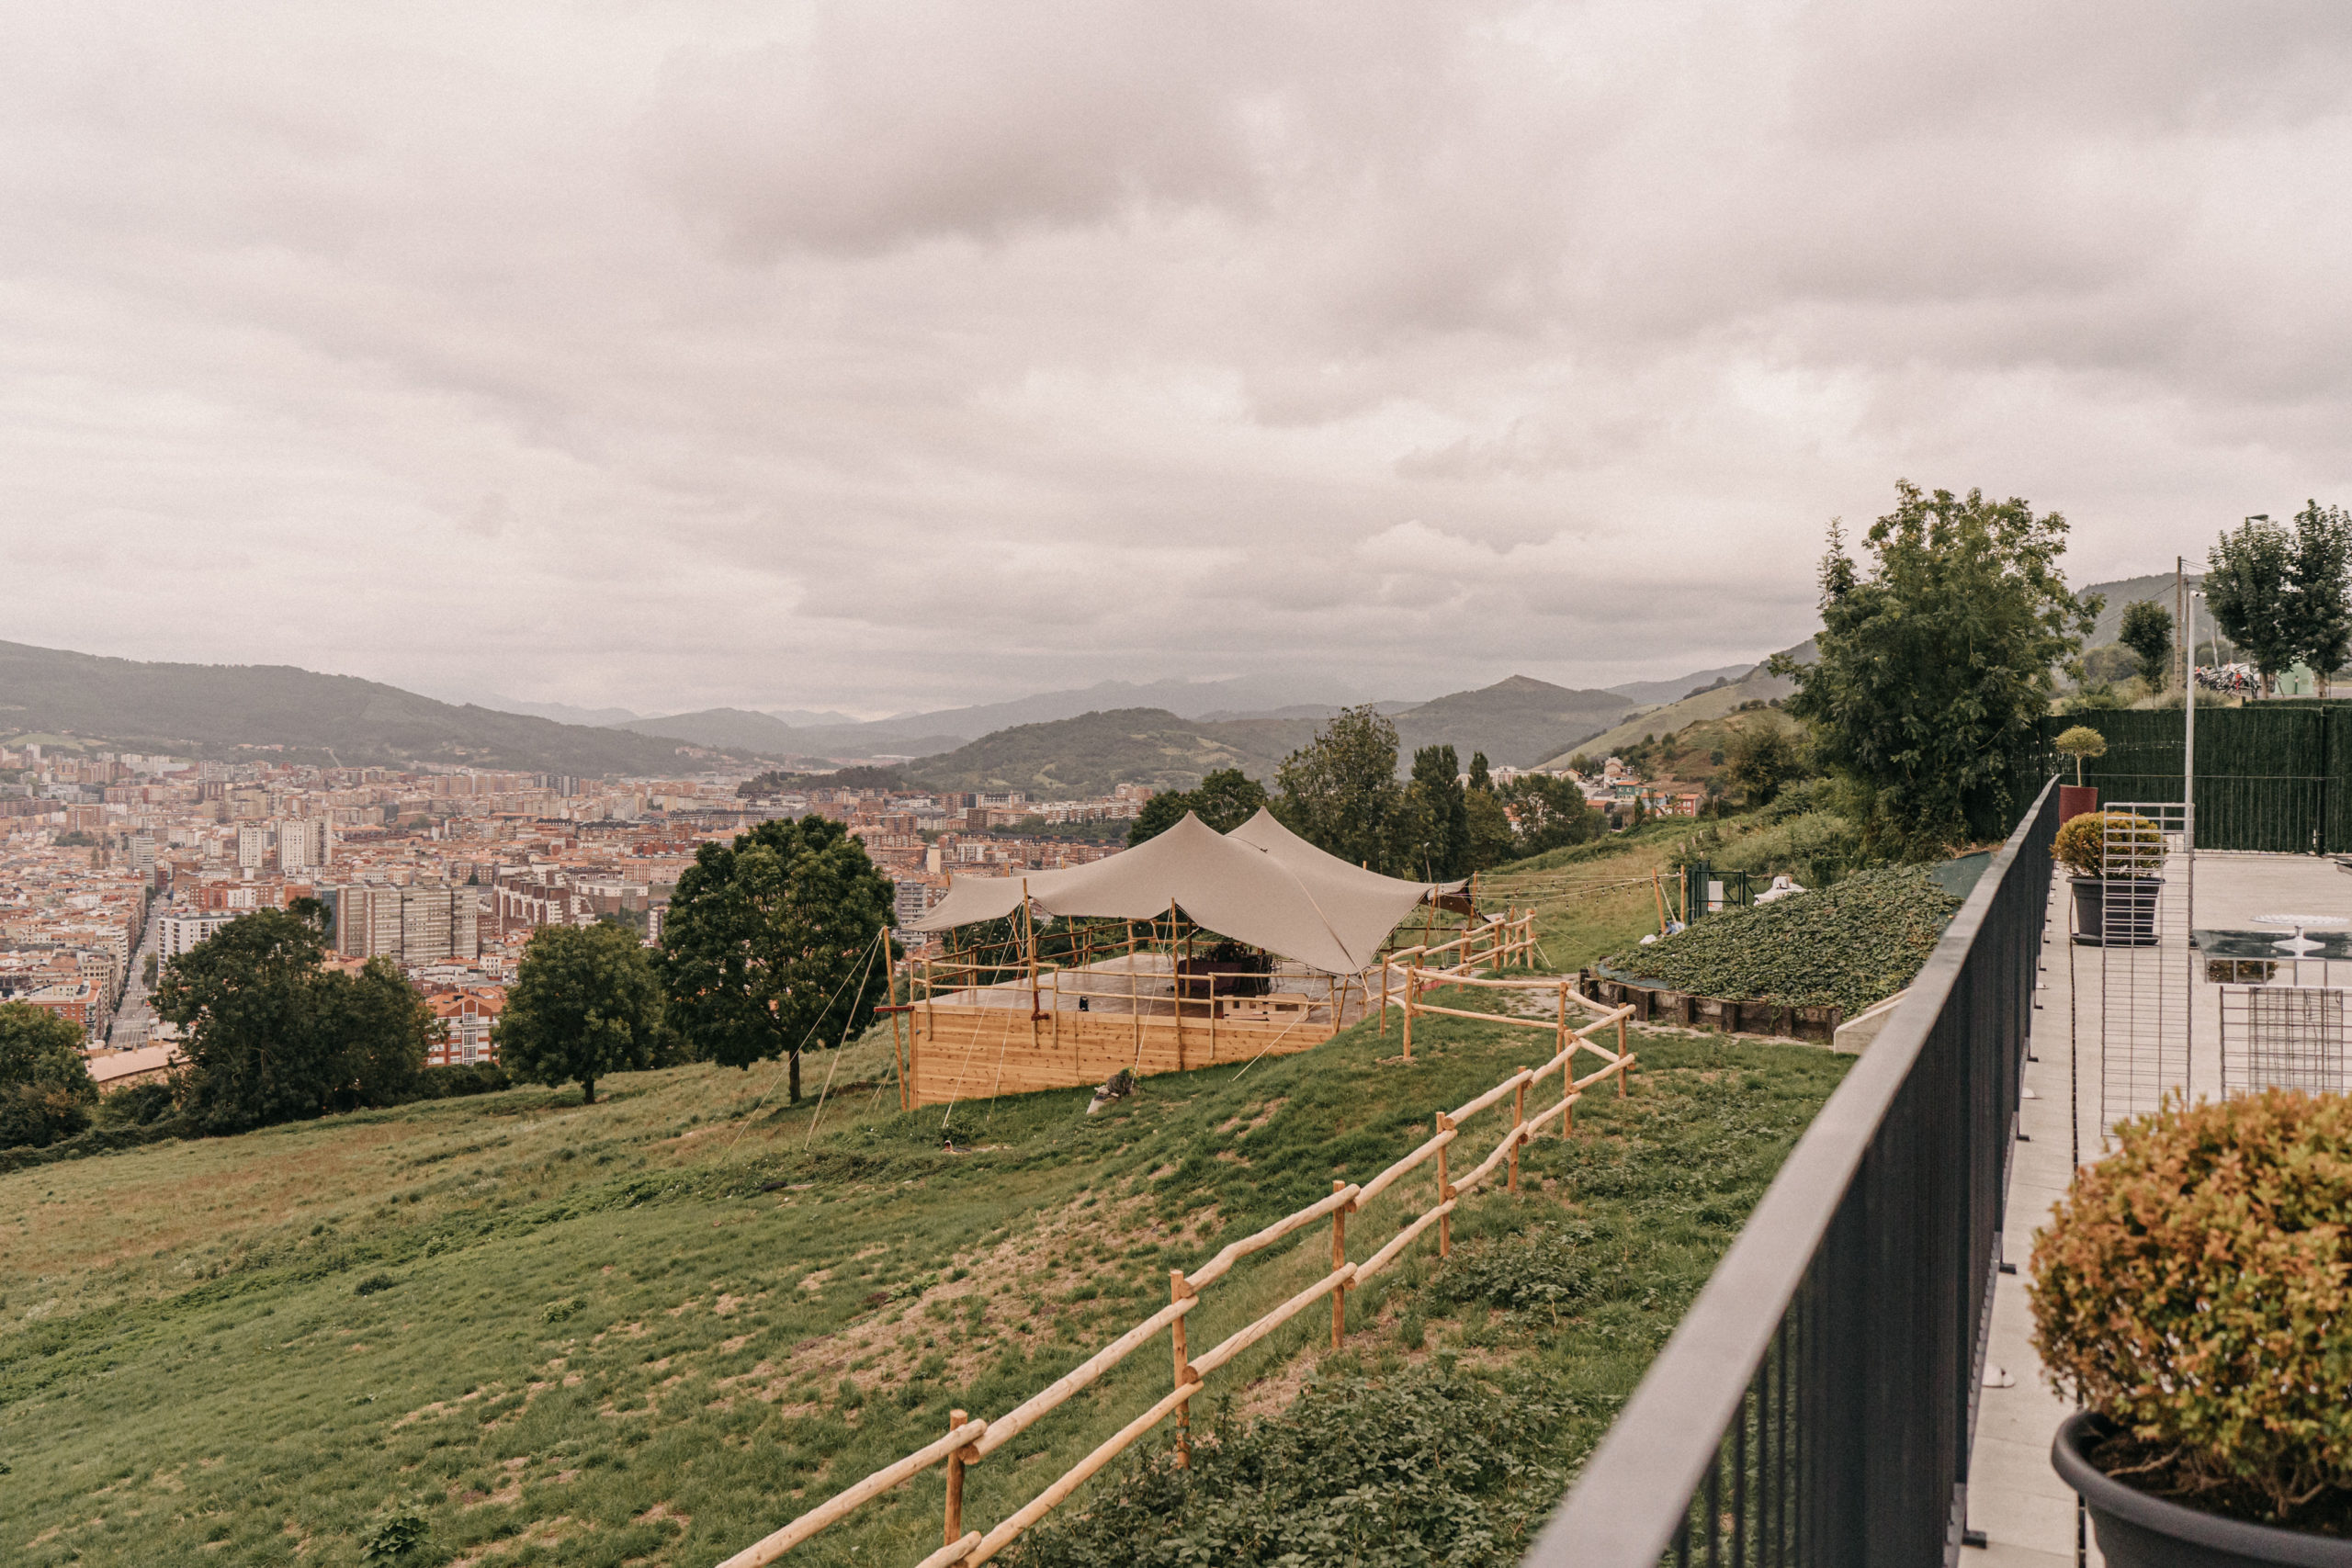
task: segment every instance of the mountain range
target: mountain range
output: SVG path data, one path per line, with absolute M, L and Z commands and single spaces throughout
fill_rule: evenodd
M 682 760 L 676 740 L 439 701 L 382 683 L 289 667 L 146 662 L 0 642 L 0 734 L 67 734 L 109 741 L 121 750 L 230 759 L 266 748 L 299 758 L 350 765 L 401 766 L 413 761 L 594 775 L 660 775 L 708 765 Z

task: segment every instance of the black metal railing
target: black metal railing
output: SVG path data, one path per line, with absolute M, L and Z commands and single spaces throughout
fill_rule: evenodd
M 2050 846 L 2058 825 L 2054 784 L 2043 788 L 1958 913 L 1897 1010 L 1809 1128 L 1524 1562 L 1541 1568 L 1651 1568 L 1662 1560 L 1716 1568 L 1952 1562 L 1965 1527 L 1969 1453 L 2051 876 Z

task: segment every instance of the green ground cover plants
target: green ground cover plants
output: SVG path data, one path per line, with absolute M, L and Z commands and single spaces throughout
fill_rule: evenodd
M 1760 906 L 1707 916 L 1675 936 L 1618 952 L 1606 961 L 1611 971 L 1694 994 L 1798 1006 L 1838 1006 L 1850 1016 L 1904 988 L 1918 971 L 1962 901 L 1934 884 L 1927 867 L 1908 866 L 1859 873 L 1828 887 Z
M 1408 1067 L 1367 1027 L 1302 1055 L 1156 1079 L 1091 1118 L 1083 1089 L 901 1114 L 876 1081 L 887 1045 L 842 1053 L 814 1134 L 811 1105 L 782 1111 L 773 1073 L 698 1066 L 615 1077 L 588 1108 L 572 1089 L 518 1089 L 125 1152 L 0 1175 L 0 1557 L 31 1565 L 130 1562 L 710 1564 L 944 1427 L 949 1406 L 999 1415 L 1167 1298 L 1169 1269 L 1195 1267 L 1224 1239 L 1363 1178 L 1428 1134 L 1430 1118 L 1542 1053 L 1524 1034 L 1473 1021 L 1430 1020 Z M 1178 1484 L 1136 1540 L 1157 1551 L 1216 1508 L 1277 1507 L 1340 1540 L 1378 1533 L 1285 1455 L 1349 1412 L 1379 1464 L 1409 1463 L 1430 1398 L 1450 1402 L 1482 1456 L 1381 1517 L 1494 1503 L 1478 1536 L 1447 1536 L 1454 1562 L 1498 1561 L 1562 1489 L 1847 1063 L 1809 1046 L 1638 1037 L 1643 1066 L 1631 1099 L 1588 1098 L 1572 1137 L 1530 1150 L 1523 1194 L 1476 1197 L 1458 1217 L 1456 1262 L 1421 1257 L 1351 1297 L 1349 1350 L 1317 1348 L 1329 1319 L 1311 1312 L 1221 1372 L 1199 1418 L 1204 1444 L 1255 1478 L 1215 1500 Z M 971 1472 L 968 1517 L 1000 1519 L 1165 1388 L 1164 1348 L 1131 1362 Z M 793 1554 L 806 1564 L 911 1562 L 937 1544 L 942 1481 L 934 1471 Z M 1195 1347 L 1238 1328 L 1328 1266 L 1328 1236 L 1317 1230 L 1237 1269 L 1193 1317 Z M 1351 1224 L 1361 1258 L 1430 1197 L 1411 1181 Z M 1235 1527 L 1228 1562 L 1271 1561 L 1310 1538 Z M 1079 1494 L 1068 1532 L 1118 1489 L 1107 1480 Z

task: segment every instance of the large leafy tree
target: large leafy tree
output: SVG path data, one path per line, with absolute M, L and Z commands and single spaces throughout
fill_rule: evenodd
M 1209 773 L 1193 791 L 1158 793 L 1145 804 L 1128 830 L 1128 847 L 1142 843 L 1174 826 L 1190 810 L 1208 827 L 1224 833 L 1242 824 L 1269 803 L 1265 788 L 1236 768 Z
M 1504 783 L 1498 795 L 1517 827 L 1517 852 L 1531 855 L 1590 840 L 1601 831 L 1602 815 L 1589 805 L 1574 779 L 1528 773 Z
M 1398 740 L 1395 724 L 1368 704 L 1337 713 L 1307 745 L 1287 757 L 1276 772 L 1280 792 L 1272 807 L 1286 827 L 1337 857 L 1385 873 L 1396 858 L 1396 820 L 1405 799 L 1396 776 Z
M 2289 668 L 2300 654 L 2294 588 L 2295 547 L 2289 531 L 2258 517 L 2225 533 L 2210 551 L 2203 590 L 2219 631 L 2242 649 L 2258 671 L 2267 692 L 2278 673 Z
M 1455 750 L 1450 743 L 1419 748 L 1415 752 L 1411 776 L 1397 819 L 1398 840 L 1394 860 L 1407 874 L 1426 880 L 1450 880 L 1467 875 L 1471 868 L 1469 817 Z
M 2352 518 L 2337 506 L 2322 507 L 2314 499 L 2296 516 L 2292 550 L 2290 601 L 2293 637 L 2298 654 L 2317 677 L 2321 696 L 2328 695 L 2331 677 L 2352 655 Z
M 2173 616 L 2169 610 L 2154 601 L 2141 600 L 2125 606 L 2120 618 L 2119 641 L 2137 658 L 2140 676 L 2159 692 L 2167 684 L 2173 645 Z
M 662 966 L 668 997 L 668 1019 L 697 1056 L 739 1067 L 783 1055 L 789 1062 L 789 1100 L 800 1099 L 800 1055 L 805 1046 L 836 1044 L 867 1027 L 889 987 L 877 936 L 893 922 L 893 887 L 842 825 L 819 816 L 768 822 L 737 837 L 730 847 L 705 843 L 679 879 L 665 922 Z
M 1962 497 L 1898 480 L 1896 508 L 1872 524 L 1864 537 L 1865 559 L 1856 560 L 1835 525 L 1821 570 L 1823 626 L 1817 663 L 1800 665 L 1782 655 L 1772 667 L 1798 683 L 1785 709 L 1814 727 L 1815 760 L 1856 794 L 1867 846 L 1874 852 L 1922 857 L 2002 827 L 2009 807 L 2009 767 L 2033 742 L 2036 721 L 2048 711 L 2055 668 L 2076 652 L 2099 607 L 2070 595 L 2059 566 L 2067 525 L 2056 513 L 2037 513 L 2021 498 L 1993 502 L 1975 490 Z
M 1508 812 L 1495 788 L 1488 761 L 1482 750 L 1473 754 L 1464 795 L 1470 870 L 1485 871 L 1516 857 L 1517 847 Z
M 317 926 L 283 910 L 265 910 L 235 919 L 164 967 L 154 998 L 157 1014 L 187 1030 L 187 1111 L 206 1131 L 225 1132 L 397 1101 L 413 1089 L 435 1026 L 430 1012 L 389 959 L 374 959 L 356 976 L 322 968 L 322 942 Z
M 1723 781 L 1739 795 L 1744 805 L 1753 807 L 1770 803 L 1790 782 L 1803 775 L 1804 762 L 1798 743 L 1768 714 L 1736 729 L 1726 748 Z
M 98 1096 L 81 1053 L 83 1031 L 48 1009 L 23 1003 L 0 1003 L 0 1147 L 22 1145 L 42 1146 L 86 1129 Z
M 574 1080 L 582 1086 L 584 1103 L 594 1103 L 597 1077 L 652 1063 L 662 1025 L 664 999 L 662 983 L 650 956 L 632 931 L 610 922 L 583 927 L 545 927 L 533 934 L 494 1032 L 501 1065 L 515 1077 L 553 1085 Z

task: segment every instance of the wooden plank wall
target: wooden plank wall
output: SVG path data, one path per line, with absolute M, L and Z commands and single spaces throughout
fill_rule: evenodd
M 1281 1055 L 1308 1049 L 1329 1038 L 1331 1026 L 1324 1021 L 1275 1023 L 1216 1021 L 1188 1015 L 1182 1021 L 1181 1056 L 1176 1019 L 1065 1013 L 1031 1021 L 1023 1009 L 928 1006 L 918 1003 L 908 1013 L 914 1028 L 910 1077 L 913 1105 L 989 1098 L 993 1095 L 1101 1084 L 1124 1068 L 1147 1076 L 1251 1060 L 1261 1054 Z

